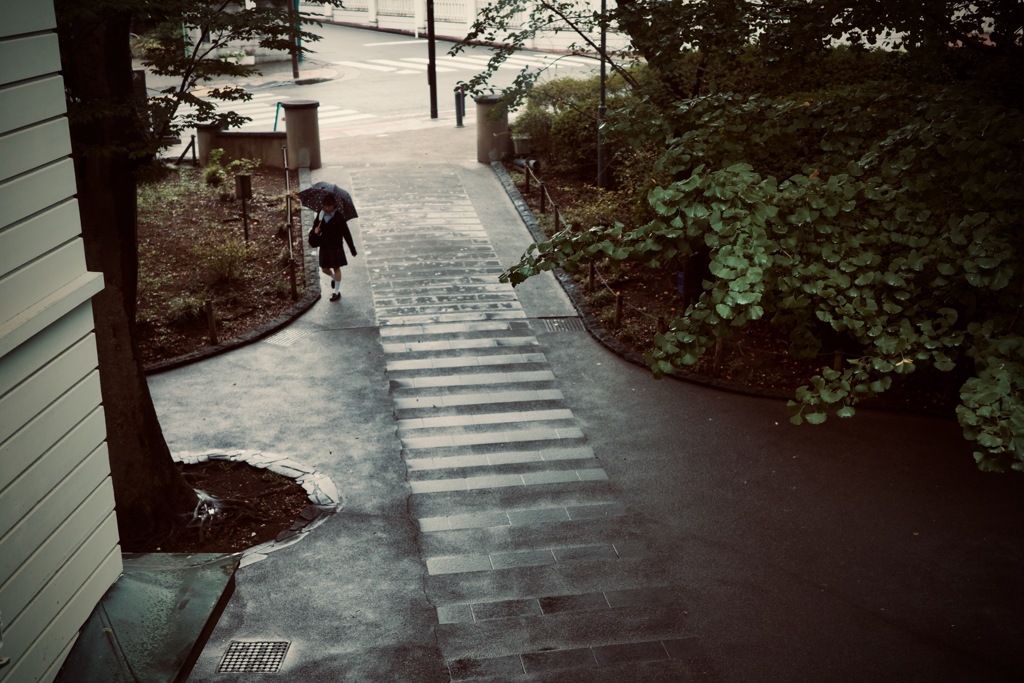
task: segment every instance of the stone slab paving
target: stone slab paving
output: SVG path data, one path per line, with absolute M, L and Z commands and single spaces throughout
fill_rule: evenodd
M 702 656 L 699 641 L 682 627 L 682 609 L 669 586 L 652 585 L 656 574 L 643 565 L 649 551 L 641 522 L 615 494 L 612 483 L 566 401 L 514 290 L 498 281 L 502 268 L 455 168 L 415 170 L 369 166 L 352 172 L 352 190 L 359 197 L 362 239 L 411 496 L 409 508 L 420 530 L 420 549 L 427 573 L 426 592 L 437 611 L 437 637 L 451 680 L 549 680 L 553 674 L 560 680 L 688 680 L 698 668 L 689 664 Z

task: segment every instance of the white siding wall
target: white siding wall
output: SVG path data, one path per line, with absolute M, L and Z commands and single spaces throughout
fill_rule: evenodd
M 421 36 L 426 33 L 426 0 L 346 0 L 343 9 L 300 3 L 300 12 L 324 17 L 340 23 L 366 27 L 399 31 Z M 491 0 L 434 0 L 435 34 L 448 38 L 461 39 L 467 34 L 479 11 L 491 4 Z M 582 43 L 580 38 L 571 32 L 555 33 L 541 33 L 525 46 L 530 49 L 556 51 L 566 51 L 572 43 Z M 626 45 L 623 38 L 613 32 L 608 36 L 608 44 L 613 49 L 620 49 Z M 577 0 L 580 6 L 597 12 L 600 8 L 600 0 Z M 607 8 L 614 8 L 614 0 L 606 0 Z
M 52 0 L 0 0 L 0 177 L 0 618 L 2 622 L 0 657 L 11 660 L 0 671 L 0 683 L 53 680 L 85 619 L 122 570 L 106 446 L 90 297 L 102 288 L 102 276 L 86 271 L 67 123 Z

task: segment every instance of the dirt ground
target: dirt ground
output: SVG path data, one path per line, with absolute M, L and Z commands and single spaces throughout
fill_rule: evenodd
M 140 187 L 138 239 L 140 259 L 138 310 L 140 353 L 147 366 L 201 350 L 211 344 L 211 328 L 206 311 L 206 301 L 212 304 L 217 341 L 227 341 L 269 322 L 287 310 L 294 302 L 288 262 L 293 261 L 297 265 L 296 294 L 301 295 L 303 286 L 301 229 L 295 226 L 289 253 L 285 203 L 286 189 L 283 171 L 255 171 L 251 176 L 252 199 L 246 200 L 244 217 L 241 202 L 235 196 L 236 182 L 231 176 L 218 187 L 206 185 L 202 169 L 182 167 L 158 183 Z M 291 479 L 243 463 L 213 461 L 201 465 L 178 465 L 189 484 L 220 501 L 221 507 L 206 524 L 192 523 L 168 538 L 152 540 L 148 546 L 128 549 L 137 552 L 236 552 L 273 539 L 293 524 L 310 501 L 304 490 Z M 293 221 L 298 225 L 298 204 L 294 204 Z M 290 180 L 293 192 L 298 187 L 295 173 Z
M 252 199 L 246 199 L 243 213 L 242 201 L 235 197 L 235 179 L 230 176 L 218 186 L 206 185 L 201 168 L 179 167 L 174 174 L 158 183 L 140 187 L 138 236 L 139 252 L 139 288 L 137 317 L 141 355 L 146 366 L 197 351 L 214 341 L 230 340 L 279 316 L 303 291 L 302 246 L 298 204 L 292 206 L 291 251 L 289 245 L 285 203 L 286 189 L 283 171 L 258 171 L 251 174 Z M 295 264 L 296 280 L 293 294 L 290 262 Z M 207 303 L 211 308 L 215 326 L 212 335 Z M 291 190 L 297 189 L 297 177 L 292 173 Z

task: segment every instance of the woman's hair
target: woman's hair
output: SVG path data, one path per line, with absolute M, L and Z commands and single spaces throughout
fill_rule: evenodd
M 337 201 L 333 195 L 329 195 L 324 198 L 323 203 L 324 206 L 337 206 Z

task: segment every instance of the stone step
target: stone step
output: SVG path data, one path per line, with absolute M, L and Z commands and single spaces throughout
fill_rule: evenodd
M 550 508 L 565 507 L 571 510 L 603 503 L 612 503 L 618 501 L 608 480 L 598 479 L 589 479 L 525 486 L 517 486 L 470 488 L 412 494 L 408 501 L 409 513 L 415 519 L 460 515 L 481 512 L 500 512 L 508 510 L 546 510 Z
M 621 540 L 613 542 L 582 544 L 572 543 L 526 548 L 496 549 L 478 548 L 473 551 L 424 557 L 428 575 L 433 576 L 482 572 L 501 572 L 526 568 L 539 568 L 574 563 L 589 564 L 592 571 L 599 573 L 616 571 L 614 565 L 621 560 L 635 560 L 646 556 L 646 543 L 635 540 Z
M 458 281 L 461 275 L 481 275 L 494 272 L 501 273 L 504 269 L 496 257 L 488 258 L 456 259 L 434 259 L 423 262 L 408 262 L 396 263 L 392 261 L 371 264 L 367 267 L 374 275 L 391 279 L 412 278 L 419 278 L 429 281 Z
M 546 365 L 547 360 L 543 353 L 538 352 L 518 353 L 513 349 L 503 349 L 497 354 L 487 354 L 471 353 L 447 355 L 434 355 L 424 358 L 386 360 L 385 368 L 392 378 L 438 374 L 442 371 L 473 371 L 486 368 L 526 365 Z
M 529 450 L 508 450 L 437 457 L 406 458 L 406 466 L 411 477 L 422 476 L 423 472 L 441 471 L 459 476 L 467 476 L 474 471 L 531 464 L 542 464 L 548 466 L 556 462 L 567 462 L 573 465 L 597 463 L 593 449 L 587 446 L 572 447 Z
M 625 506 L 617 501 L 603 501 L 599 502 L 579 503 L 558 506 L 551 504 L 546 506 L 529 508 L 523 507 L 488 510 L 476 510 L 459 514 L 450 513 L 418 518 L 416 522 L 421 532 L 439 534 L 471 529 L 518 528 L 531 529 L 538 525 L 564 525 L 576 522 L 599 520 L 621 520 L 627 513 Z
M 575 481 L 571 473 L 603 469 L 597 458 L 543 461 L 539 460 L 496 465 L 482 464 L 475 467 L 417 468 L 409 466 L 408 479 L 411 488 L 418 492 L 459 490 L 454 485 L 427 483 L 446 481 L 466 482 L 466 491 L 482 488 L 500 488 L 570 482 Z M 436 460 L 461 461 L 469 458 L 457 457 L 451 458 L 441 458 Z M 494 482 L 494 486 L 480 486 Z
M 382 326 L 420 324 L 437 324 L 463 322 L 477 322 L 497 320 L 506 320 L 523 319 L 527 316 L 523 310 L 519 309 L 506 311 L 467 311 L 451 313 L 445 313 L 418 315 L 409 315 L 377 316 L 378 324 Z
M 490 304 L 514 302 L 518 305 L 519 301 L 513 292 L 505 291 L 460 292 L 456 294 L 425 295 L 419 292 L 412 293 L 407 296 L 376 296 L 374 300 L 375 308 L 386 312 L 395 309 L 429 306 L 435 306 L 469 304 Z
M 418 434 L 418 430 L 429 430 L 500 425 L 575 420 L 572 411 L 566 408 L 515 411 L 408 418 L 397 420 L 399 436 Z
M 499 302 L 512 301 L 518 302 L 516 295 L 508 286 L 499 284 L 493 287 L 482 285 L 477 285 L 472 287 L 458 286 L 432 292 L 425 292 L 419 288 L 411 288 L 404 294 L 381 295 L 375 296 L 375 304 L 387 308 L 487 301 Z
M 623 557 L 615 561 L 590 562 L 580 561 L 508 569 L 426 575 L 424 583 L 425 592 L 436 607 L 459 604 L 612 591 L 668 585 L 677 580 L 665 566 L 657 566 L 645 557 Z
M 474 602 L 448 603 L 436 607 L 439 624 L 481 624 L 485 622 L 498 622 L 525 617 L 549 617 L 554 615 L 581 614 L 626 609 L 645 609 L 663 607 L 675 614 L 688 612 L 688 592 L 679 590 L 671 586 L 657 586 L 646 585 L 639 587 L 598 589 L 592 592 L 574 592 L 569 594 L 532 596 L 513 594 L 505 596 L 492 595 L 481 601 Z
M 491 274 L 473 276 L 466 276 L 448 282 L 440 281 L 435 282 L 429 281 L 404 281 L 400 282 L 380 281 L 372 282 L 370 288 L 375 296 L 384 296 L 390 293 L 406 294 L 412 292 L 456 291 L 482 287 L 508 288 L 506 284 L 500 282 Z
M 545 648 L 566 649 L 625 642 L 636 642 L 693 637 L 687 602 L 674 596 L 671 590 L 651 588 L 637 593 L 612 590 L 518 599 L 485 603 L 464 603 L 437 606 L 439 621 L 438 636 L 450 656 L 487 656 L 491 653 L 537 651 Z M 631 595 L 641 595 L 639 602 L 633 600 Z
M 571 559 L 613 560 L 618 558 L 614 548 L 620 544 L 640 542 L 644 540 L 638 533 L 640 519 L 637 514 L 624 511 L 622 515 L 580 520 L 557 519 L 553 512 L 545 523 L 499 525 L 482 528 L 463 528 L 422 532 L 420 539 L 423 557 L 442 557 L 512 551 L 549 551 L 559 561 Z M 492 513 L 490 521 L 478 516 L 451 516 L 432 521 L 439 523 L 447 522 L 451 524 L 496 523 L 502 521 L 498 515 Z M 543 511 L 514 511 L 508 519 L 518 522 L 539 517 Z M 428 520 L 421 523 L 421 529 L 433 523 Z
M 397 325 L 379 330 L 380 335 L 386 342 L 415 341 L 428 341 L 432 339 L 461 339 L 465 338 L 513 336 L 531 332 L 530 322 L 524 320 L 509 320 L 505 321 L 470 321 L 443 323 Z
M 535 336 L 503 337 L 490 337 L 443 339 L 386 343 L 381 344 L 385 355 L 390 358 L 419 358 L 434 357 L 438 355 L 496 349 L 518 350 L 523 348 L 540 346 Z
M 466 656 L 456 659 L 446 659 L 451 682 L 456 683 L 464 681 L 585 681 L 589 683 L 620 683 L 624 681 L 642 681 L 646 683 L 679 683 L 692 680 L 716 680 L 709 657 L 699 639 L 684 632 L 677 637 L 668 637 L 654 640 L 614 641 L 559 648 L 547 646 L 524 652 L 486 657 Z
M 465 477 L 412 479 L 408 483 L 413 494 L 423 494 L 469 492 L 480 490 L 517 488 L 559 485 L 593 482 L 608 482 L 607 473 L 600 467 L 579 468 L 549 469 L 539 471 L 520 473 L 479 474 Z
M 522 410 L 561 406 L 565 396 L 557 389 L 514 389 L 504 390 L 496 389 L 492 391 L 468 391 L 457 393 L 431 393 L 427 390 L 414 394 L 394 398 L 395 414 L 399 419 L 434 416 L 448 414 L 472 414 L 515 406 Z
M 549 369 L 532 369 L 519 371 L 463 373 L 407 377 L 390 379 L 391 390 L 401 397 L 406 396 L 413 392 L 421 393 L 425 389 L 483 387 L 513 387 L 517 389 L 523 388 L 514 385 L 553 382 L 555 378 Z

